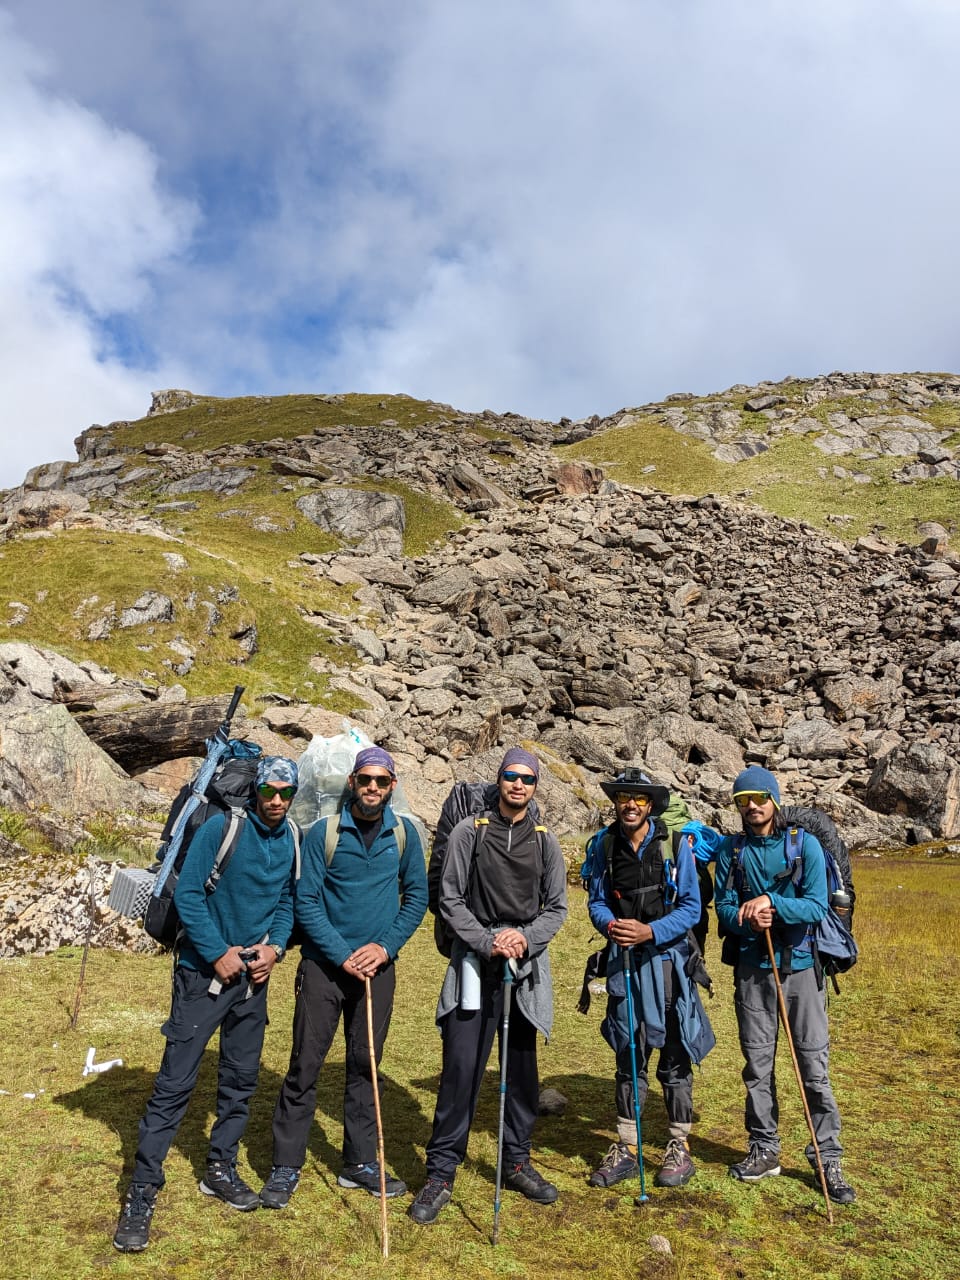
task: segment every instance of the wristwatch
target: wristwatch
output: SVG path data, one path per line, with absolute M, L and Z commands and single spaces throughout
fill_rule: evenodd
M 283 960 L 286 953 L 286 949 L 278 944 L 274 943 L 268 944 L 276 951 L 276 963 L 279 963 Z

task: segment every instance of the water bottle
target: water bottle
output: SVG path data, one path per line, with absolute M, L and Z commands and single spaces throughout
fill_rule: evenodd
M 461 964 L 460 979 L 460 1006 L 462 1010 L 467 1011 L 479 1010 L 481 1006 L 480 960 L 476 953 L 469 951 L 464 957 Z
M 851 909 L 851 896 L 845 889 L 841 888 L 833 892 L 830 899 L 830 904 L 833 909 L 845 922 L 849 921 Z

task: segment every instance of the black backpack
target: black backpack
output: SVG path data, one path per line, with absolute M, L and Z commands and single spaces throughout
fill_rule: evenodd
M 246 816 L 246 807 L 252 801 L 259 758 L 247 754 L 241 757 L 228 757 L 219 763 L 203 794 L 203 799 L 189 815 L 178 834 L 176 821 L 193 793 L 193 784 L 186 784 L 175 798 L 163 830 L 157 861 L 151 869 L 158 874 L 170 851 L 172 839 L 180 838 L 173 862 L 160 885 L 150 894 L 144 917 L 144 927 L 148 935 L 169 948 L 176 943 L 181 927 L 173 896 L 182 866 L 194 835 L 203 823 L 217 814 L 225 814 L 224 832 L 213 869 L 205 885 L 207 894 L 214 892 L 239 839 Z
M 441 876 L 449 837 L 454 827 L 466 817 L 483 815 L 496 809 L 499 801 L 499 783 L 493 783 L 460 781 L 454 784 L 443 803 L 432 845 L 427 874 L 428 892 L 428 907 L 435 917 L 434 926 L 435 943 L 441 954 L 449 958 L 452 952 L 453 936 L 438 914 Z M 528 809 L 529 814 L 535 823 L 540 822 L 540 811 L 535 800 L 531 799 Z

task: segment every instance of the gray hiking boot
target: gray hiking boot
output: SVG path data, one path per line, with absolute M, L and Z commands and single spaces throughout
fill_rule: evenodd
M 824 1174 L 828 1195 L 830 1199 L 839 1204 L 849 1204 L 854 1202 L 856 1198 L 856 1193 L 854 1189 L 844 1178 L 839 1160 L 823 1161 Z
M 264 1207 L 278 1209 L 286 1207 L 299 1182 L 300 1176 L 299 1168 L 284 1166 L 273 1166 L 269 1176 L 260 1193 L 260 1202 Z
M 442 1209 L 451 1199 L 451 1184 L 438 1178 L 430 1177 L 417 1195 L 407 1211 L 408 1216 L 420 1225 L 426 1225 L 434 1222 Z
M 155 1185 L 140 1183 L 132 1183 L 129 1189 L 119 1219 L 113 1242 L 116 1249 L 122 1252 L 137 1252 L 145 1250 L 149 1241 L 150 1225 L 155 1206 L 159 1188 Z
M 528 1160 L 521 1164 L 514 1165 L 504 1170 L 503 1185 L 508 1189 L 519 1192 L 529 1200 L 543 1204 L 553 1203 L 558 1198 L 558 1189 L 542 1177 Z
M 655 1178 L 655 1185 L 662 1187 L 676 1187 L 685 1185 L 696 1173 L 696 1166 L 692 1160 L 685 1140 L 674 1138 L 668 1142 L 660 1169 Z
M 640 1173 L 636 1157 L 626 1144 L 614 1141 L 598 1167 L 588 1178 L 588 1185 L 592 1187 L 608 1187 Z
M 779 1152 L 762 1147 L 758 1144 L 752 1142 L 748 1154 L 744 1160 L 729 1167 L 729 1175 L 735 1178 L 747 1182 L 754 1182 L 766 1177 L 780 1175 Z
M 349 1189 L 363 1189 L 375 1196 L 380 1196 L 380 1168 L 377 1160 L 363 1164 L 345 1166 L 338 1178 L 338 1186 Z M 393 1198 L 404 1194 L 407 1189 L 405 1182 L 395 1177 L 385 1170 L 385 1198 Z
M 244 1212 L 257 1209 L 260 1204 L 260 1197 L 240 1177 L 234 1164 L 218 1161 L 208 1163 L 206 1175 L 199 1185 L 199 1189 L 203 1194 L 219 1198 L 231 1207 Z

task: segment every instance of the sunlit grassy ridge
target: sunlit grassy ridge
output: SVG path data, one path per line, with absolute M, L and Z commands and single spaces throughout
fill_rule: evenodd
M 343 1073 L 343 1042 L 336 1042 L 320 1080 L 318 1112 L 302 1183 L 286 1212 L 238 1214 L 198 1194 L 215 1089 L 215 1056 L 208 1052 L 198 1090 L 170 1157 L 150 1250 L 140 1257 L 118 1257 L 110 1242 L 136 1142 L 136 1126 L 157 1066 L 169 996 L 169 961 L 94 951 L 90 957 L 78 1032 L 68 1030 L 79 970 L 79 949 L 37 960 L 0 961 L 0 1158 L 0 1198 L 5 1210 L 0 1276 L 82 1280 L 102 1273 L 183 1280 L 245 1280 L 267 1275 L 316 1279 L 372 1274 L 401 1280 L 466 1273 L 476 1278 L 601 1274 L 689 1280 L 771 1277 L 788 1280 L 953 1280 L 960 1245 L 953 1184 L 960 1134 L 960 863 L 855 861 L 861 962 L 831 1002 L 832 1075 L 844 1122 L 845 1170 L 859 1193 L 855 1206 L 836 1209 L 832 1229 L 804 1161 L 805 1125 L 785 1047 L 778 1066 L 784 1175 L 752 1187 L 729 1179 L 726 1166 L 744 1152 L 743 1097 L 730 973 L 718 964 L 715 938 L 707 954 L 719 993 L 708 1007 L 719 1043 L 696 1076 L 692 1150 L 699 1174 L 686 1188 L 666 1192 L 651 1185 L 668 1130 L 659 1091 L 655 1086 L 642 1118 L 650 1204 L 636 1208 L 637 1182 L 596 1192 L 585 1181 L 613 1135 L 613 1060 L 599 1033 L 602 998 L 585 1018 L 575 1012 L 584 958 L 594 944 L 580 888 L 570 888 L 571 916 L 552 947 L 557 1012 L 554 1036 L 540 1051 L 542 1080 L 568 1097 L 567 1114 L 537 1121 L 533 1159 L 562 1191 L 558 1205 L 542 1208 L 505 1194 L 499 1248 L 490 1247 L 497 1114 L 495 1058 L 488 1071 L 465 1165 L 457 1179 L 453 1201 L 432 1228 L 419 1229 L 404 1216 L 409 1196 L 390 1203 L 391 1259 L 379 1259 L 377 1199 L 338 1189 Z M 420 1185 L 441 1057 L 433 1015 L 444 964 L 435 953 L 428 922 L 400 955 L 395 1017 L 383 1061 L 387 1160 L 415 1191 Z M 270 1169 L 270 1115 L 289 1054 L 294 964 L 287 962 L 276 972 L 261 1082 L 241 1156 L 241 1172 L 257 1187 Z M 122 1056 L 124 1068 L 82 1081 L 79 1071 L 91 1043 L 99 1058 Z M 655 1255 L 647 1242 L 655 1232 L 668 1238 L 672 1256 Z
M 920 520 L 935 520 L 952 530 L 960 517 L 960 491 L 956 482 L 946 479 L 916 481 L 906 486 L 890 478 L 904 463 L 904 458 L 825 455 L 814 447 L 815 432 L 804 436 L 785 434 L 772 439 L 766 451 L 738 463 L 724 463 L 713 457 L 713 445 L 676 432 L 650 416 L 557 450 L 561 455 L 593 462 L 622 483 L 650 486 L 671 493 L 702 495 L 708 493 L 743 499 L 774 514 L 807 522 L 841 538 L 854 538 L 880 526 L 887 537 L 907 542 L 916 541 L 916 526 Z M 749 414 L 750 434 L 764 436 L 770 424 L 758 414 Z M 833 474 L 834 466 L 871 477 L 869 484 Z M 822 418 L 833 409 L 831 402 L 811 407 L 808 416 Z M 942 406 L 943 416 L 957 417 L 956 406 Z M 840 525 L 829 517 L 846 517 Z

